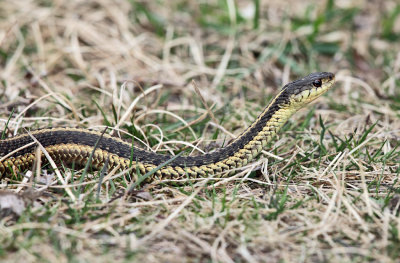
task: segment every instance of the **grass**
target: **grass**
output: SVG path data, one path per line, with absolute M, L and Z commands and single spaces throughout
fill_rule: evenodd
M 31 204 L 19 218 L 5 217 L 0 220 L 0 258 L 4 261 L 69 261 L 222 262 L 262 261 L 277 262 L 366 262 L 392 262 L 400 259 L 399 111 L 400 99 L 399 37 L 400 5 L 395 1 L 356 3 L 349 1 L 207 1 L 89 1 L 6 1 L 0 5 L 0 126 L 2 138 L 31 129 L 53 126 L 86 127 L 103 131 L 106 126 L 114 127 L 122 137 L 134 136 L 133 144 L 165 154 L 198 154 L 226 145 L 256 118 L 258 114 L 284 83 L 315 71 L 332 71 L 338 76 L 335 88 L 315 103 L 298 113 L 286 124 L 265 153 L 244 169 L 229 177 L 215 178 L 152 179 L 125 172 L 59 166 L 60 175 L 53 173 L 49 165 L 42 164 L 39 177 L 28 179 L 29 171 L 0 180 L 0 188 L 24 194 L 29 188 L 42 192 L 40 196 L 30 199 Z

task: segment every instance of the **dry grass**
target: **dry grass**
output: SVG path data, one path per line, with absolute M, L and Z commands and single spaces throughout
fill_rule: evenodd
M 399 261 L 400 251 L 399 183 L 400 93 L 400 5 L 395 1 L 334 1 L 285 1 L 152 1 L 60 0 L 54 1 L 2 0 L 0 7 L 0 129 L 7 129 L 6 136 L 29 129 L 53 126 L 86 127 L 102 130 L 106 125 L 135 136 L 138 145 L 164 153 L 176 153 L 183 149 L 189 154 L 197 154 L 227 143 L 254 119 L 281 85 L 297 77 L 319 70 L 336 72 L 338 82 L 333 90 L 310 107 L 296 114 L 272 144 L 270 151 L 233 177 L 210 180 L 156 181 L 140 185 L 132 195 L 109 202 L 116 191 L 130 187 L 129 175 L 109 170 L 98 193 L 99 172 L 93 171 L 79 184 L 82 171 L 61 166 L 62 180 L 48 170 L 42 170 L 41 184 L 32 184 L 27 177 L 2 178 L 0 188 L 21 192 L 28 188 L 42 189 L 44 193 L 16 222 L 8 217 L 0 221 L 0 257 L 7 261 L 117 261 L 132 260 L 148 262 L 220 262 L 247 261 L 290 262 L 297 261 L 384 262 Z M 250 10 L 257 10 L 258 20 Z

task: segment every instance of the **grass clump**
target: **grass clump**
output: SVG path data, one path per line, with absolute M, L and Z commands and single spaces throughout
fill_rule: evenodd
M 6 216 L 0 222 L 0 259 L 7 261 L 110 261 L 143 260 L 147 262 L 172 261 L 259 262 L 326 261 L 334 262 L 397 261 L 399 257 L 399 164 L 400 160 L 399 91 L 399 5 L 396 1 L 370 2 L 360 5 L 347 1 L 206 1 L 121 1 L 117 4 L 105 1 L 3 1 L 0 7 L 0 120 L 1 139 L 28 129 L 54 126 L 85 127 L 103 131 L 106 126 L 113 127 L 113 133 L 129 139 L 142 148 L 166 154 L 195 155 L 226 145 L 255 119 L 257 115 L 284 83 L 315 71 L 336 72 L 337 83 L 335 88 L 312 105 L 294 116 L 270 145 L 269 150 L 244 169 L 229 177 L 143 180 L 124 172 L 86 169 L 59 166 L 59 176 L 46 166 L 0 180 L 0 189 L 23 195 L 30 188 L 40 193 L 19 217 Z

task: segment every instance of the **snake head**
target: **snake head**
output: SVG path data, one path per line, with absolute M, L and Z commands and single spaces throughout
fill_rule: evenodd
M 286 85 L 285 86 L 282 91 L 282 96 L 286 98 L 286 102 L 292 107 L 299 108 L 309 103 L 317 98 L 323 94 L 332 87 L 335 81 L 335 74 L 328 72 L 316 72 L 318 73 L 313 73 L 301 79 L 296 80 Z

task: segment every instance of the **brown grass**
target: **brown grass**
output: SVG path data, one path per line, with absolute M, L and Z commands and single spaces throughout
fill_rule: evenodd
M 226 144 L 250 124 L 281 85 L 297 77 L 319 70 L 336 72 L 336 87 L 310 107 L 296 114 L 271 146 L 271 150 L 233 177 L 214 179 L 154 181 L 140 186 L 133 194 L 109 203 L 116 190 L 128 188 L 131 183 L 127 174 L 111 170 L 106 175 L 97 201 L 98 172 L 91 173 L 79 184 L 80 171 L 60 167 L 65 184 L 49 171 L 41 171 L 42 179 L 50 184 L 32 184 L 28 178 L 2 178 L 0 188 L 22 193 L 27 186 L 45 192 L 16 222 L 7 217 L 0 222 L 0 257 L 7 261 L 92 261 L 197 262 L 280 262 L 307 261 L 358 262 L 369 261 L 384 262 L 399 261 L 400 252 L 399 185 L 400 91 L 400 47 L 398 43 L 400 19 L 395 10 L 400 9 L 397 1 L 335 1 L 332 14 L 327 14 L 328 1 L 261 1 L 259 25 L 255 28 L 252 20 L 243 18 L 256 1 L 104 1 L 51 1 L 3 0 L 0 5 L 0 131 L 10 117 L 6 136 L 29 129 L 53 126 L 86 127 L 101 130 L 109 124 L 122 134 L 135 130 L 136 142 L 142 147 L 165 153 L 175 153 L 184 148 L 192 155 Z M 335 146 L 335 141 L 347 141 L 346 147 Z M 319 24 L 315 22 L 322 17 L 327 18 Z M 83 185 L 82 192 L 78 194 L 79 185 Z

